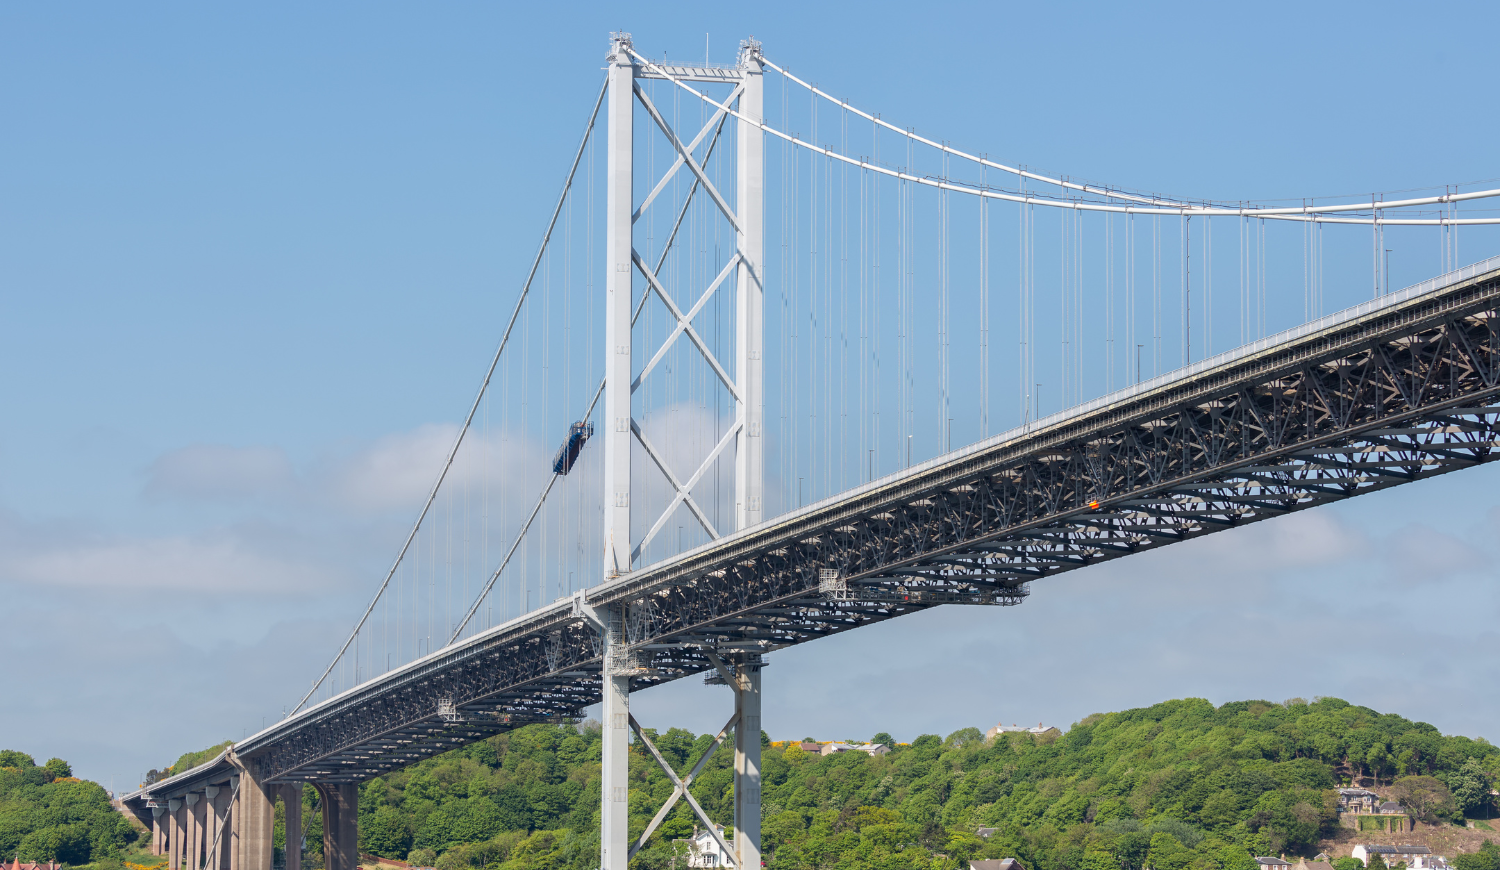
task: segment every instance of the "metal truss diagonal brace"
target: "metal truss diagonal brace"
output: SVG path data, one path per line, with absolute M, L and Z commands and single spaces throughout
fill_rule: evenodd
M 654 200 L 666 187 L 677 171 L 685 163 L 680 154 L 632 215 L 632 222 L 637 221 Z M 694 139 L 685 149 L 690 153 L 695 152 L 707 134 L 725 117 L 727 109 L 719 108 Z M 726 107 L 732 105 L 744 88 L 743 83 L 736 87 L 725 102 Z M 690 198 L 695 191 L 691 189 L 688 194 Z
M 637 251 L 632 248 L 631 255 L 632 261 L 677 321 L 683 331 L 698 348 L 717 375 L 736 400 L 740 400 L 740 393 L 734 382 L 725 371 L 692 326 L 690 319 L 686 318 L 662 285 L 656 275 L 646 264 Z
M 602 636 L 606 635 L 609 627 L 607 615 L 586 601 L 584 591 L 580 590 L 574 593 L 572 597 L 572 615 L 582 618 Z
M 729 856 L 733 854 L 714 824 L 688 789 L 692 782 L 723 741 L 730 728 L 737 727 L 740 717 L 737 711 L 725 725 L 685 779 L 680 779 L 649 738 L 632 715 L 629 721 L 631 727 L 661 768 L 673 783 L 674 791 L 630 850 L 630 857 L 634 856 L 656 830 L 679 799 L 685 799 L 706 828 L 716 839 L 723 855 Z
M 636 558 L 664 526 L 678 505 L 686 503 L 708 533 L 716 540 L 721 536 L 691 496 L 691 492 L 718 457 L 734 440 L 743 425 L 740 420 L 731 425 L 696 471 L 685 484 L 680 483 L 668 468 L 660 454 L 646 438 L 636 422 L 631 420 L 632 431 L 649 456 L 677 490 L 672 501 L 662 513 L 632 553 L 632 561 Z
M 722 660 L 713 650 L 705 646 L 701 648 L 703 654 L 713 666 L 726 685 L 732 688 L 737 696 L 740 690 L 739 681 Z
M 724 266 L 690 311 L 679 321 L 674 329 L 664 341 L 656 353 L 632 382 L 631 387 L 632 394 L 636 391 L 647 376 L 664 357 L 679 336 L 684 333 L 686 325 L 691 323 L 707 304 L 721 285 L 732 274 L 734 267 L 741 262 L 741 256 L 737 251 Z
M 680 140 L 639 85 L 635 84 L 635 94 L 662 132 L 671 142 L 681 158 L 698 179 L 725 217 L 737 231 L 741 229 L 736 215 Z M 719 108 L 727 110 L 727 101 Z

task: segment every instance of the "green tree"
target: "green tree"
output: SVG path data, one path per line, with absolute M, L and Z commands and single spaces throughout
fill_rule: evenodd
M 1155 870 L 1185 870 L 1192 862 L 1195 855 L 1173 835 L 1166 833 L 1156 833 L 1151 836 L 1147 864 Z
M 1472 757 L 1467 759 L 1450 780 L 1453 798 L 1466 815 L 1479 815 L 1487 812 L 1490 806 L 1492 785 L 1487 771 L 1478 759 Z
M 80 824 L 64 824 L 44 828 L 30 833 L 20 842 L 17 855 L 22 861 L 39 862 L 56 862 L 76 865 L 89 863 L 90 857 L 90 846 L 87 827 Z
M 412 842 L 412 835 L 402 815 L 391 807 L 382 807 L 366 820 L 360 822 L 360 837 L 364 850 L 387 858 L 400 859 L 406 858 Z
M 1139 870 L 1146 865 L 1151 846 L 1151 835 L 1136 831 L 1124 834 L 1116 840 L 1115 853 L 1120 867 L 1124 870 Z
M 32 756 L 14 750 L 0 750 L 0 768 L 10 767 L 22 770 L 36 766 Z
M 48 774 L 50 779 L 54 779 L 72 776 L 72 770 L 70 765 L 65 761 L 59 758 L 54 757 L 45 763 L 44 768 Z
M 1364 870 L 1364 864 L 1358 859 L 1351 856 L 1345 856 L 1333 860 L 1333 866 L 1334 870 Z
M 499 807 L 489 798 L 471 798 L 454 821 L 451 830 L 452 836 L 457 840 L 463 842 L 474 842 L 488 839 L 498 834 L 507 827 L 505 819 Z
M 1455 870 L 1500 870 L 1500 848 L 1492 841 L 1485 841 L 1477 852 L 1456 855 L 1452 862 Z
M 870 742 L 877 745 L 884 745 L 893 748 L 897 745 L 893 736 L 886 732 L 879 732 L 872 738 Z
M 1387 865 L 1382 855 L 1378 853 L 1372 853 L 1366 865 L 1366 870 L 1388 870 Z
M 1446 785 L 1432 776 L 1407 776 L 1396 780 L 1391 789 L 1392 795 L 1418 819 L 1425 822 L 1434 823 L 1450 818 L 1454 811 L 1454 797 Z
M 1215 855 L 1222 870 L 1258 870 L 1259 866 L 1247 849 L 1242 846 L 1234 845 L 1226 845 L 1217 851 Z

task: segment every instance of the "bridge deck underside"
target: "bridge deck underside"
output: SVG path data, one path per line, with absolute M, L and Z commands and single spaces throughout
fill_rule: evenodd
M 588 603 L 621 607 L 635 661 L 634 690 L 709 670 L 702 646 L 725 654 L 764 653 L 944 603 L 1018 604 L 1030 583 L 1061 572 L 1489 461 L 1496 455 L 1500 342 L 1496 342 L 1500 273 L 1491 273 L 1084 415 L 739 535 L 591 590 Z M 389 675 L 297 716 L 237 747 L 270 777 L 288 780 L 361 780 L 519 724 L 575 717 L 599 698 L 600 645 L 596 634 L 566 606 L 555 605 L 396 675 Z M 438 714 L 440 701 L 454 705 L 446 719 Z

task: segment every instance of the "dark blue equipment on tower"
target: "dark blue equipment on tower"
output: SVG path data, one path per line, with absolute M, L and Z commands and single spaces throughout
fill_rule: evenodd
M 552 467 L 554 474 L 565 475 L 570 471 L 577 459 L 584 444 L 593 435 L 593 425 L 589 422 L 576 422 L 569 427 L 569 433 L 567 438 L 555 455 Z

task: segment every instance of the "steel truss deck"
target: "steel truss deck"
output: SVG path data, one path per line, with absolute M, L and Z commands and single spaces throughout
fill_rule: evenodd
M 1500 269 L 1384 305 L 1117 401 L 1097 402 L 1017 436 L 1002 437 L 619 578 L 579 595 L 578 605 L 621 609 L 633 666 L 632 691 L 713 669 L 701 645 L 741 659 L 947 603 L 1016 605 L 1032 581 L 1145 550 L 1489 461 L 1496 456 L 1500 357 Z M 601 641 L 574 603 L 563 600 L 334 697 L 241 742 L 235 750 L 275 781 L 358 781 L 523 723 L 566 720 L 599 700 Z

